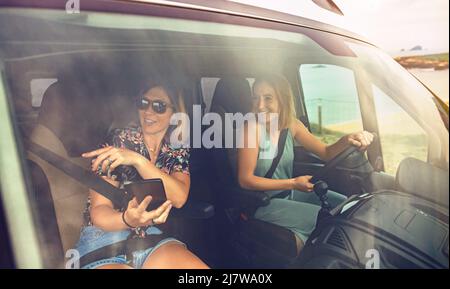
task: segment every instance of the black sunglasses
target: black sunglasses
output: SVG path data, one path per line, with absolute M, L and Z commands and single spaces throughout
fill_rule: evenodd
M 165 102 L 161 100 L 149 100 L 143 97 L 139 99 L 137 103 L 138 109 L 143 110 L 147 110 L 150 106 L 154 112 L 158 114 L 164 114 L 167 110 L 168 107 L 172 107 L 172 105 L 168 104 Z

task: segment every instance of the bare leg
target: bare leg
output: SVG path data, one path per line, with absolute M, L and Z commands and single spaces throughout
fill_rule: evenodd
M 296 242 L 297 252 L 297 256 L 298 256 L 300 252 L 303 248 L 304 244 L 302 240 L 296 235 L 295 236 Z
M 109 264 L 101 266 L 100 266 L 95 269 L 133 269 L 133 268 L 127 265 L 123 264 Z
M 184 246 L 177 242 L 168 242 L 155 250 L 147 259 L 144 263 L 142 267 L 144 269 L 210 269 L 207 265 L 191 252 Z

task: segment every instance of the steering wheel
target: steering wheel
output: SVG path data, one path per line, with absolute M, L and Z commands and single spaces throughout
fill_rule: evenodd
M 325 164 L 323 168 L 320 169 L 317 173 L 313 175 L 310 181 L 313 184 L 315 184 L 322 180 L 327 174 L 336 168 L 338 164 L 339 164 L 346 159 L 352 154 L 358 150 L 359 149 L 355 146 L 351 145 L 338 154 L 332 159 Z
M 327 199 L 328 186 L 326 182 L 322 181 L 322 178 L 326 176 L 330 172 L 337 167 L 337 165 L 343 161 L 352 154 L 358 150 L 358 148 L 352 145 L 345 149 L 325 164 L 326 165 L 315 174 L 313 176 L 310 181 L 314 186 L 313 190 L 318 197 L 321 203 L 321 209 L 317 217 L 317 224 L 321 220 L 327 217 L 331 216 L 330 210 L 332 209 L 330 204 L 328 203 Z
M 329 161 L 316 173 L 312 177 L 310 181 L 314 186 L 313 190 L 319 198 L 321 202 L 321 209 L 317 217 L 317 224 L 322 219 L 331 216 L 330 211 L 331 207 L 327 200 L 327 195 L 328 187 L 327 183 L 322 180 L 325 176 L 333 170 L 342 162 L 346 159 L 352 154 L 359 151 L 358 147 L 351 145 L 345 149 Z M 377 134 L 373 134 L 375 139 L 376 135 Z

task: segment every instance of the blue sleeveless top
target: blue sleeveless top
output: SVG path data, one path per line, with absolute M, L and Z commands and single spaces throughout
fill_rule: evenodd
M 264 129 L 263 134 L 260 139 L 258 158 L 256 167 L 254 173 L 254 175 L 262 177 L 268 172 L 277 153 L 278 142 L 274 144 L 270 141 L 270 136 Z M 292 135 L 290 130 L 288 129 L 284 150 L 283 154 L 273 174 L 272 179 L 288 179 L 292 178 L 293 171 L 294 153 L 294 139 Z M 283 191 L 282 189 L 277 191 L 265 191 L 271 197 Z

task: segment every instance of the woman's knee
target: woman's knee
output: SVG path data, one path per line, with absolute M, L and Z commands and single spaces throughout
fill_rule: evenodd
M 304 242 L 303 241 L 299 236 L 295 235 L 296 242 L 297 256 L 298 256 L 301 251 L 302 250 L 304 246 Z
M 143 268 L 176 269 L 205 269 L 210 268 L 195 255 L 186 248 L 185 245 L 175 241 L 171 241 L 157 248 L 147 259 L 143 264 Z

